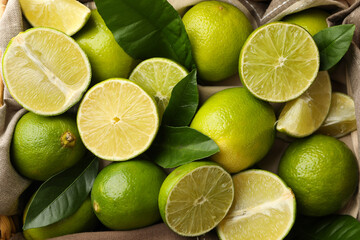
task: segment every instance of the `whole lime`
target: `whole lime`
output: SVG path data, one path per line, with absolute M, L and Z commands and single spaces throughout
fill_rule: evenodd
M 275 135 L 275 115 L 271 106 L 267 103 L 254 97 L 246 88 L 239 87 L 224 90 L 217 93 L 212 96 L 204 103 L 196 114 L 190 126 L 213 139 L 220 149 L 220 152 L 212 156 L 211 159 L 223 166 L 229 173 L 235 173 L 249 167 L 262 159 L 270 149 L 273 143 Z
M 216 1 L 204 1 L 191 8 L 183 17 L 183 22 L 191 43 L 194 57 L 200 77 L 207 81 L 220 81 L 237 73 L 238 64 L 240 51 L 245 41 L 253 29 L 247 17 L 237 8 L 227 3 Z
M 342 208 L 350 198 L 356 189 L 358 182 L 358 167 L 356 159 L 351 150 L 341 141 L 329 136 L 319 135 L 314 135 L 308 138 L 298 140 L 289 145 L 281 159 L 278 170 L 279 175 L 289 186 L 294 192 L 298 206 L 299 212 L 305 215 L 316 216 L 321 216 L 331 214 Z
M 88 56 L 92 70 L 92 84 L 111 78 L 128 78 L 131 71 L 135 66 L 136 61 L 123 50 L 116 41 L 111 31 L 107 27 L 104 21 L 97 10 L 92 10 L 90 18 L 87 23 L 74 37 L 76 41 Z
M 68 114 L 65 114 L 53 117 L 45 117 L 28 112 L 19 120 L 15 128 L 11 146 L 10 156 L 14 166 L 19 173 L 28 178 L 36 180 L 44 181 L 53 175 L 73 166 L 82 159 L 86 152 L 86 150 L 80 138 L 74 117 Z
M 47 239 L 74 233 L 91 231 L 95 228 L 98 223 L 98 221 L 92 209 L 90 197 L 88 197 L 76 212 L 70 216 L 57 222 L 47 226 L 36 228 L 28 229 L 23 231 L 24 237 L 28 240 L 38 240 Z M 25 220 L 26 215 L 28 210 L 29 204 L 28 204 L 24 212 L 23 219 Z
M 161 186 L 166 176 L 165 172 L 159 167 L 150 161 L 140 160 L 129 160 L 131 161 L 113 163 L 103 169 L 99 174 L 95 180 L 91 194 L 92 205 L 95 213 L 99 220 L 107 227 L 114 230 L 126 230 L 139 228 L 153 224 L 161 219 L 158 206 L 158 197 Z
M 296 24 L 306 29 L 312 36 L 314 35 L 323 29 L 328 27 L 326 20 L 330 15 L 329 13 L 323 10 L 315 8 L 311 8 L 300 12 L 289 15 L 283 18 L 282 21 L 284 21 L 290 23 Z

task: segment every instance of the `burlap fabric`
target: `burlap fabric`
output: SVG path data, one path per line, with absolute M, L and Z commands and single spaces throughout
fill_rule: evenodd
M 345 57 L 335 70 L 331 72 L 331 80 L 338 82 L 334 86 L 345 91 L 355 99 L 356 109 L 356 116 L 358 120 L 358 128 L 360 129 L 360 48 L 360 0 L 267 0 L 221 0 L 231 3 L 243 11 L 251 21 L 254 28 L 269 22 L 281 19 L 285 15 L 313 7 L 319 7 L 324 8 L 334 14 L 328 18 L 329 25 L 335 25 L 347 23 L 352 23 L 357 25 L 354 41 Z M 18 175 L 11 165 L 9 150 L 13 130 L 17 120 L 26 112 L 11 97 L 5 87 L 4 98 L 4 104 L 0 109 L 0 215 L 9 215 L 18 214 L 20 209 L 18 202 L 19 197 L 29 185 L 30 181 Z M 129 240 L 136 239 L 194 239 L 178 236 L 161 223 L 149 227 L 132 231 L 112 231 L 89 233 L 80 233 L 57 238 L 58 240 L 73 239 L 125 239 Z M 4 51 L 10 39 L 25 28 L 18 0 L 9 0 L 7 7 L 3 16 L 0 20 L 0 49 Z M 287 144 L 280 140 L 276 140 L 274 147 L 266 158 L 259 165 L 264 168 L 276 172 L 277 163 Z M 201 99 L 203 101 L 212 94 L 227 87 L 241 83 L 237 77 L 222 82 L 222 86 L 199 86 Z M 347 206 L 341 212 L 359 218 L 359 192 L 357 192 Z M 168 0 L 181 14 L 190 6 L 202 0 Z M 358 156 L 359 148 L 357 142 L 359 133 L 355 132 L 342 139 Z M 215 232 L 211 232 L 197 239 L 217 239 Z M 17 234 L 12 239 L 23 239 L 22 234 Z

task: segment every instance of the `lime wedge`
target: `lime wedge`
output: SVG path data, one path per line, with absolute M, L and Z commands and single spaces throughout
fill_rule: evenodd
M 285 102 L 294 99 L 299 96 L 307 90 L 315 79 L 317 75 L 319 67 L 319 51 L 312 37 L 306 30 L 299 26 L 292 24 L 281 22 L 275 22 L 263 26 L 256 29 L 249 37 L 245 43 L 240 54 L 239 67 L 240 77 L 243 83 L 249 90 L 252 94 L 261 99 L 272 102 Z
M 335 137 L 341 137 L 357 129 L 355 113 L 355 107 L 353 99 L 349 96 L 345 94 L 337 92 L 333 92 L 332 96 L 329 114 L 322 125 L 319 129 L 319 132 L 323 134 L 328 135 Z
M 137 83 L 145 89 L 150 95 L 154 97 L 158 105 L 160 115 L 161 117 L 169 102 L 171 95 L 172 90 L 177 83 L 187 76 L 188 72 L 184 67 L 177 63 L 171 60 L 163 58 L 152 58 L 142 62 L 134 69 L 129 78 L 131 80 Z
M 99 83 L 92 87 L 85 95 L 79 107 L 77 118 L 77 123 L 79 132 L 85 146 L 95 155 L 105 160 L 122 161 L 127 160 L 139 155 L 149 148 L 156 134 L 159 126 L 159 118 L 156 104 L 152 97 L 148 94 L 139 86 L 135 83 L 125 79 L 117 79 L 113 78 Z
M 71 36 L 81 29 L 85 24 L 89 18 L 91 13 L 89 8 L 88 8 L 79 2 L 75 0 L 20 0 L 22 11 L 26 18 L 32 26 L 37 27 L 49 27 L 57 29 Z
M 295 198 L 293 192 L 284 183 L 279 177 L 272 173 L 262 170 L 248 170 L 233 176 L 235 192 L 233 205 L 226 216 L 217 227 L 217 231 L 220 239 L 225 240 L 275 240 L 282 239 L 287 235 L 295 221 Z
M 278 121 L 276 129 L 280 132 L 286 133 L 287 135 L 295 137 L 305 137 L 315 132 L 321 125 L 329 112 L 331 101 L 331 84 L 329 74 L 325 71 L 319 73 L 315 81 L 306 92 L 299 97 L 287 103 L 281 112 Z
M 4 54 L 2 62 L 4 80 L 12 96 L 26 109 L 40 115 L 57 115 L 64 112 L 80 100 L 83 94 L 86 90 L 91 80 L 91 71 L 90 64 L 86 55 L 72 38 L 57 30 L 49 28 L 33 28 L 19 34 L 11 40 Z
M 230 208 L 233 200 L 234 192 L 233 183 L 230 174 L 214 162 L 201 162 L 194 162 L 180 166 L 171 172 L 165 180 L 160 190 L 159 199 L 159 209 L 164 222 L 176 233 L 183 236 L 198 236 L 211 230 L 223 219 Z

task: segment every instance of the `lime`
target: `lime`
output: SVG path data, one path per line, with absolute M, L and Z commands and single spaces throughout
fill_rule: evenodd
M 94 154 L 100 158 L 107 160 L 120 161 L 127 160 L 139 155 L 148 149 L 154 139 L 159 127 L 159 119 L 157 107 L 154 99 L 135 83 L 126 79 L 114 78 L 99 83 L 92 87 L 85 95 L 79 107 L 77 118 L 77 123 L 80 135 L 86 147 Z
M 90 64 L 85 54 L 74 40 L 60 31 L 48 28 L 33 28 L 19 34 L 11 40 L 3 56 L 2 65 L 3 74 L 5 82 L 12 96 L 25 108 L 30 111 L 43 115 L 57 115 L 64 112 L 80 100 L 83 94 L 86 90 L 91 80 L 91 73 Z
M 282 21 L 290 23 L 296 24 L 306 29 L 312 36 L 314 35 L 323 29 L 328 27 L 326 20 L 330 15 L 329 13 L 323 10 L 315 8 L 311 8 L 300 12 L 289 15 L 283 18 Z
M 235 192 L 234 201 L 231 208 L 226 216 L 217 227 L 217 231 L 220 239 L 225 240 L 279 240 L 284 238 L 290 230 L 295 220 L 296 205 L 295 201 L 295 197 L 293 193 L 277 175 L 263 170 L 247 170 L 233 176 Z
M 184 67 L 173 61 L 168 59 L 162 58 L 152 58 L 142 62 L 134 69 L 129 78 L 131 80 L 135 82 L 144 88 L 150 95 L 154 97 L 157 103 L 160 116 L 163 113 L 169 102 L 171 96 L 172 90 L 177 83 L 187 76 L 188 72 Z
M 220 149 L 220 152 L 212 156 L 211 159 L 217 162 L 226 169 L 229 173 L 235 173 L 249 167 L 262 159 L 267 153 L 273 144 L 275 133 L 274 125 L 275 125 L 275 113 L 270 105 L 252 96 L 245 88 L 237 87 L 223 90 L 213 95 L 204 103 L 196 114 L 190 126 L 213 139 Z
M 355 111 L 355 107 L 353 99 L 349 96 L 345 94 L 337 92 L 333 92 L 332 95 L 330 109 L 329 113 L 321 127 L 319 129 L 319 133 L 336 137 L 341 137 L 357 129 Z
M 198 236 L 211 230 L 223 219 L 230 208 L 234 197 L 234 189 L 231 177 L 223 168 L 212 162 L 199 161 L 201 162 L 194 162 L 180 166 L 168 175 L 160 189 L 159 200 L 159 207 L 162 219 L 173 231 L 182 236 Z
M 253 29 L 247 17 L 237 8 L 227 3 L 216 1 L 205 1 L 197 4 L 188 11 L 183 17 L 183 22 L 191 43 L 194 57 L 198 70 L 199 76 L 206 81 L 220 81 L 237 73 L 237 69 L 240 51 L 245 41 Z
M 15 128 L 11 146 L 11 152 L 10 154 L 13 165 L 20 174 L 31 179 L 44 181 L 53 175 L 74 165 L 81 160 L 85 154 L 86 150 L 80 138 L 77 128 L 75 119 L 70 115 L 66 114 L 54 117 L 45 117 L 29 112 L 24 115 L 18 122 Z
M 28 240 L 39 240 L 52 238 L 69 234 L 81 232 L 86 232 L 94 230 L 94 229 L 98 223 L 98 221 L 92 209 L 91 201 L 89 196 L 84 202 L 76 212 L 70 216 L 57 222 L 47 226 L 36 228 L 28 229 L 23 231 L 24 237 Z M 29 204 L 25 209 L 23 219 L 25 220 Z
M 37 27 L 49 27 L 57 29 L 71 36 L 78 31 L 84 26 L 88 19 L 90 15 L 90 9 L 85 6 L 79 2 L 75 0 L 20 0 L 22 11 L 26 18 L 32 26 Z
M 90 18 L 84 28 L 75 35 L 74 38 L 87 55 L 91 64 L 92 72 L 92 82 L 97 83 L 104 80 L 117 77 L 124 78 L 128 77 L 135 64 L 135 60 L 131 57 L 119 46 L 110 30 L 107 27 L 104 21 L 97 10 L 92 10 Z
M 321 125 L 324 121 L 330 109 L 331 97 L 331 84 L 329 74 L 325 71 L 323 72 L 319 72 L 317 78 L 307 91 L 297 98 L 287 103 L 282 110 L 279 117 L 276 129 L 280 132 L 283 132 L 294 137 L 305 137 L 315 132 Z
M 110 229 L 119 230 L 123 230 L 139 228 L 150 225 L 157 222 L 161 219 L 158 207 L 158 197 L 161 186 L 166 176 L 165 172 L 159 167 L 150 161 L 138 160 L 133 160 L 129 161 L 113 163 L 103 169 L 96 178 L 92 190 L 91 195 L 92 205 L 96 215 L 101 222 Z
M 279 176 L 291 187 L 295 194 L 300 214 L 315 216 L 321 216 L 331 214 L 342 208 L 347 202 L 355 191 L 358 183 L 358 167 L 356 158 L 351 150 L 342 142 L 333 137 L 321 135 L 313 135 L 307 138 L 298 140 L 289 145 L 281 159 L 279 166 Z
M 257 97 L 264 100 L 274 102 L 285 102 L 297 98 L 308 89 L 315 79 L 319 69 L 319 51 L 311 35 L 301 27 L 296 25 L 282 22 L 275 22 L 257 28 L 249 37 L 246 41 L 241 51 L 240 57 L 239 68 L 240 77 L 244 85 Z

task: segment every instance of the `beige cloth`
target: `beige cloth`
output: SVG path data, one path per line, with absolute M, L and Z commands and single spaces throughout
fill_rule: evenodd
M 348 92 L 354 97 L 356 104 L 356 114 L 360 130 L 360 88 L 359 83 L 360 79 L 360 52 L 359 47 L 360 37 L 360 0 L 267 0 L 220 0 L 233 4 L 243 11 L 250 19 L 254 28 L 269 22 L 280 19 L 285 15 L 312 7 L 319 6 L 328 10 L 335 14 L 328 19 L 330 24 L 352 23 L 357 25 L 354 42 L 345 58 L 336 70 L 331 75 L 332 79 L 344 83 Z M 17 174 L 12 167 L 9 158 L 9 147 L 14 126 L 18 119 L 25 111 L 13 100 L 6 90 L 5 93 L 5 104 L 0 110 L 0 192 L 0 214 L 9 215 L 17 213 L 18 197 L 28 186 L 30 182 Z M 133 231 L 115 231 L 77 234 L 56 238 L 57 240 L 66 239 L 178 239 L 194 239 L 181 237 L 173 233 L 163 224 L 156 225 Z M 3 17 L 0 21 L 0 49 L 4 50 L 9 40 L 24 28 L 18 0 L 10 0 Z M 277 162 L 286 146 L 284 142 L 277 139 L 273 148 L 269 154 L 259 165 L 264 168 L 276 172 Z M 359 192 L 341 212 L 350 214 L 359 218 Z M 168 0 L 181 14 L 190 6 L 203 0 Z M 202 102 L 212 94 L 224 88 L 224 86 L 199 86 Z M 358 134 L 356 132 L 343 139 L 358 155 L 359 149 L 357 144 Z M 220 83 L 226 87 L 241 83 L 236 77 Z M 198 239 L 218 239 L 213 231 Z M 21 233 L 13 239 L 22 239 Z M 87 0 L 80 0 L 86 3 Z

